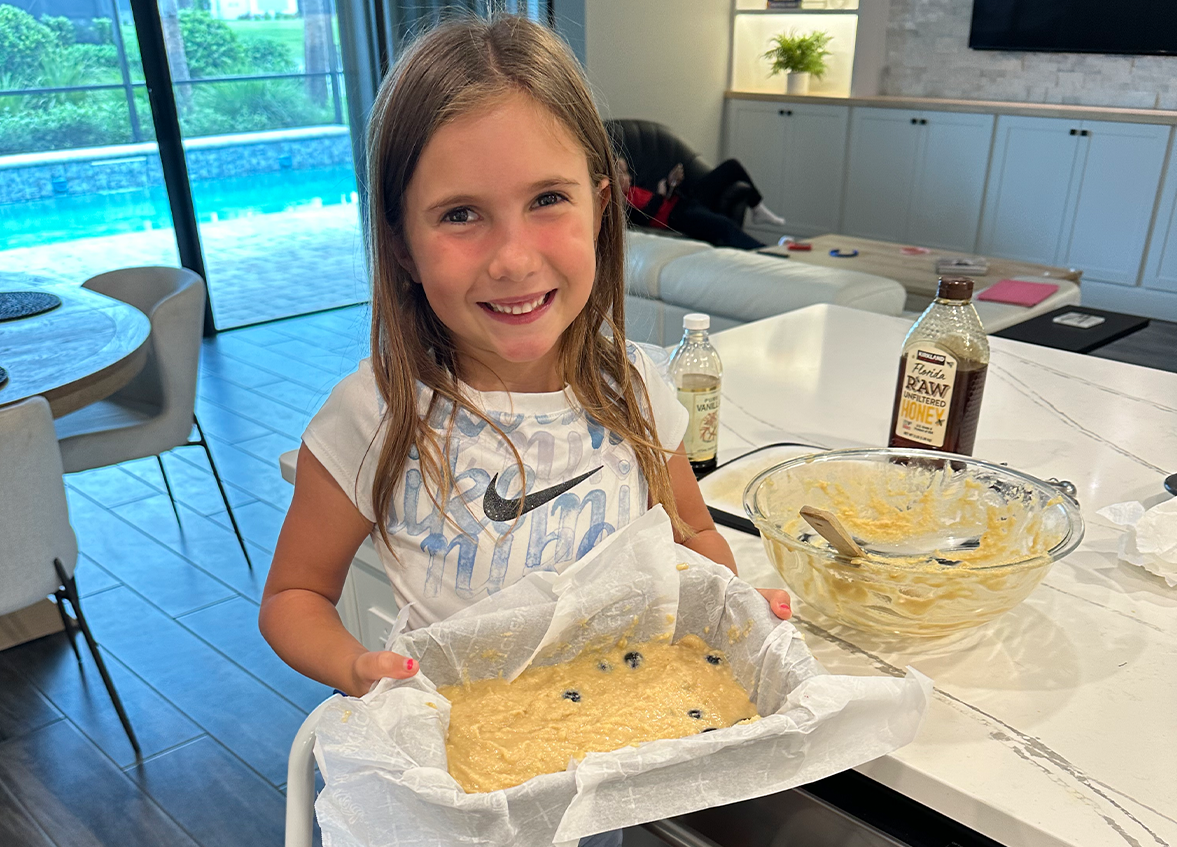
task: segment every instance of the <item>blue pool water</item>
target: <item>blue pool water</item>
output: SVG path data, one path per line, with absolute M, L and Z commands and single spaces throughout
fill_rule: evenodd
M 167 195 L 162 186 L 150 188 L 75 196 L 68 195 L 27 202 L 0 205 L 0 249 L 42 246 L 76 239 L 171 228 L 172 222 Z M 198 219 L 201 224 L 251 215 L 273 213 L 295 208 L 353 202 L 357 188 L 354 173 L 350 167 L 335 167 L 327 169 L 285 170 L 242 177 L 192 182 L 193 197 Z

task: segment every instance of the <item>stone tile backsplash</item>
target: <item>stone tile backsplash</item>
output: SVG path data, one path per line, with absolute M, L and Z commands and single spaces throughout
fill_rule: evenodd
M 886 62 L 879 92 L 884 95 L 1177 110 L 1177 57 L 1016 52 L 971 50 L 967 47 L 973 4 L 962 0 L 891 0 L 886 47 Z

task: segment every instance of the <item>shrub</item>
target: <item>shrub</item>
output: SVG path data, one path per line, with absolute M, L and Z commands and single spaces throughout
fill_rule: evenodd
M 222 21 L 215 19 L 207 12 L 194 9 L 184 9 L 179 12 L 179 24 L 190 73 L 193 78 L 234 74 L 240 70 L 242 55 L 241 47 L 236 35 L 229 26 Z
M 92 25 L 95 39 L 98 44 L 113 44 L 112 26 L 110 18 L 93 18 Z
M 74 44 L 76 40 L 76 34 L 74 26 L 69 18 L 62 16 L 56 16 L 42 15 L 39 22 L 52 33 L 59 47 L 68 47 Z
M 44 57 L 54 49 L 56 42 L 53 32 L 22 10 L 8 4 L 0 4 L 0 74 L 6 74 L 13 84 L 20 86 L 30 86 L 36 84 Z
M 296 71 L 298 66 L 292 58 L 286 44 L 279 40 L 267 37 L 257 37 L 242 41 L 243 65 L 243 72 L 287 73 Z
M 181 117 L 183 132 L 189 137 L 264 130 L 331 123 L 332 117 L 328 110 L 313 106 L 306 97 L 302 84 L 292 80 L 263 80 L 225 83 L 199 86 L 195 92 L 195 107 L 190 115 Z
M 125 101 L 121 99 L 119 92 L 94 92 L 81 102 L 57 102 L 48 110 L 39 109 L 32 98 L 12 98 L 26 101 L 20 108 L 12 110 L 0 110 L 0 156 L 28 152 L 127 143 L 132 141 Z

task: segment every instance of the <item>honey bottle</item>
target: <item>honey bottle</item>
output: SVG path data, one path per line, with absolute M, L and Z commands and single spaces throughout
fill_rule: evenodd
M 935 299 L 916 321 L 904 340 L 889 434 L 889 447 L 929 449 L 966 455 L 972 455 L 990 354 L 987 337 L 971 300 L 974 282 L 967 278 L 941 278 Z

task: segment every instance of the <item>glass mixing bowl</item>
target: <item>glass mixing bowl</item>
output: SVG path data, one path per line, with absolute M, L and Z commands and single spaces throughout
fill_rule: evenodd
M 802 456 L 764 471 L 751 480 L 744 493 L 744 508 L 760 532 L 771 560 L 791 590 L 825 615 L 857 628 L 911 636 L 937 636 L 980 625 L 1017 605 L 1041 582 L 1052 563 L 1072 552 L 1083 538 L 1083 524 L 1077 503 L 1064 492 L 1066 483 L 1055 484 L 966 456 L 923 450 L 853 449 Z M 799 515 L 804 504 L 833 512 L 868 555 L 849 560 L 839 555 Z

